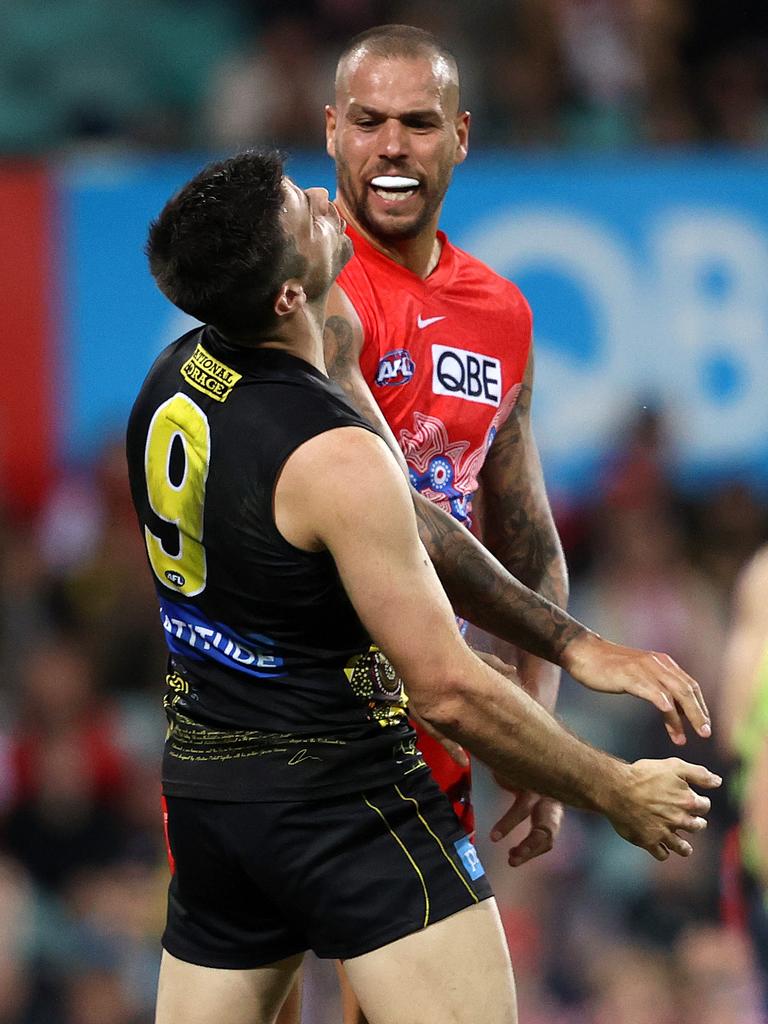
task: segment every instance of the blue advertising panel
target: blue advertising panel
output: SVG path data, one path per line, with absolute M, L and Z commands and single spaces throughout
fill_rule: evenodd
M 766 484 L 768 475 L 768 161 L 734 156 L 522 159 L 475 153 L 456 173 L 443 213 L 442 226 L 456 244 L 474 253 L 521 286 L 533 307 L 536 350 L 535 426 L 550 485 L 568 491 L 589 487 L 595 466 L 631 414 L 645 404 L 661 407 L 668 414 L 680 480 L 693 485 L 717 475 L 745 474 Z M 122 430 L 130 403 L 151 361 L 161 348 L 193 323 L 159 295 L 147 271 L 142 250 L 148 222 L 169 195 L 203 163 L 202 158 L 70 165 L 60 176 L 65 313 L 63 342 L 72 387 L 64 452 L 73 458 L 95 452 L 112 433 Z M 293 159 L 289 169 L 299 184 L 332 186 L 332 162 L 321 156 Z

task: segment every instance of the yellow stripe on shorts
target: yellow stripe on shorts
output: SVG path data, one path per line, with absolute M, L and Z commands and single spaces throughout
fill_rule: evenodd
M 404 796 L 396 784 L 394 787 L 399 797 L 403 800 L 413 803 L 416 809 L 417 815 L 424 827 L 433 838 L 438 845 L 442 853 L 464 886 L 472 897 L 475 903 L 479 903 L 479 898 L 472 888 L 468 883 L 455 863 L 446 850 L 440 838 L 436 835 L 422 815 L 420 809 L 418 802 L 415 798 Z
M 429 922 L 430 908 L 430 904 L 428 892 L 424 876 L 410 853 L 400 838 L 391 827 L 383 812 L 368 800 L 363 793 L 363 799 L 367 806 L 376 812 L 380 817 L 386 826 L 391 835 L 400 847 L 408 859 L 417 874 L 423 889 L 425 904 L 425 914 L 422 927 L 426 928 Z

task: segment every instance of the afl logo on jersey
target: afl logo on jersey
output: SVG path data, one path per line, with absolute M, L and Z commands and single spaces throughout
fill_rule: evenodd
M 499 360 L 486 355 L 439 345 L 432 345 L 433 365 L 433 392 L 438 395 L 458 397 L 468 401 L 499 407 L 501 400 L 501 364 Z
M 412 379 L 415 371 L 415 364 L 409 352 L 405 349 L 396 349 L 385 354 L 379 362 L 375 380 L 376 385 L 380 387 L 406 384 Z
M 180 587 L 184 585 L 186 581 L 184 576 L 180 573 L 174 571 L 168 570 L 164 574 L 167 579 L 176 586 Z

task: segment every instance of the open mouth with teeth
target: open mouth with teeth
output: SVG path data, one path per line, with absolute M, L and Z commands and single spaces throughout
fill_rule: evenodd
M 375 194 L 381 198 L 388 201 L 401 202 L 413 196 L 420 187 L 420 182 L 416 179 L 409 177 L 382 175 L 372 179 L 370 185 Z

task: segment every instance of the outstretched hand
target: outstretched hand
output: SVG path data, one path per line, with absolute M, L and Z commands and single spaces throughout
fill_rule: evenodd
M 492 842 L 499 842 L 525 820 L 530 819 L 530 829 L 521 841 L 509 851 L 508 860 L 510 866 L 517 867 L 551 850 L 561 827 L 563 815 L 563 805 L 556 800 L 525 790 L 521 790 L 507 783 L 496 775 L 496 780 L 501 787 L 515 796 L 513 803 L 501 818 L 493 826 L 490 835 Z
M 711 736 L 711 723 L 710 714 L 698 683 L 693 679 L 667 654 L 640 650 L 609 642 L 593 633 L 573 640 L 566 648 L 562 664 L 575 680 L 595 691 L 609 693 L 627 693 L 649 701 L 661 711 L 668 734 L 676 745 L 686 744 L 683 715 L 701 737 Z

